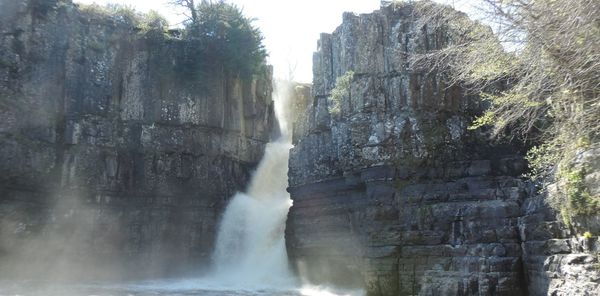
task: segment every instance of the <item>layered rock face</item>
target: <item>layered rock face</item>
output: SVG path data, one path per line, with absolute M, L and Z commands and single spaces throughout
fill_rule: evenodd
M 555 291 L 560 295 L 569 289 L 547 288 L 550 281 L 575 286 L 573 269 L 570 275 L 564 275 L 558 266 L 573 257 L 588 262 L 578 270 L 586 270 L 596 263 L 590 254 L 552 257 L 556 254 L 580 252 L 564 245 L 568 234 L 565 227 L 535 193 L 535 189 L 520 176 L 527 169 L 520 148 L 493 144 L 484 135 L 466 129 L 480 109 L 476 99 L 468 96 L 458 87 L 448 87 L 443 76 L 430 69 L 422 71 L 410 68 L 411 56 L 446 47 L 449 43 L 447 27 L 429 25 L 415 4 L 404 4 L 361 15 L 345 14 L 342 25 L 332 34 L 322 34 L 314 59 L 314 82 L 311 100 L 297 105 L 299 115 L 294 125 L 294 147 L 290 152 L 289 190 L 294 203 L 289 214 L 286 231 L 288 253 L 300 276 L 319 282 L 327 281 L 343 284 L 362 284 L 370 295 L 543 295 Z M 341 82 L 336 84 L 336 78 L 353 74 L 352 82 L 340 91 Z M 586 280 L 592 287 L 597 279 L 591 272 Z
M 600 263 L 599 259 L 600 249 L 600 242 L 597 235 L 600 231 L 600 217 L 596 214 L 573 217 L 566 216 L 565 213 L 558 213 L 548 205 L 548 200 L 566 200 L 565 184 L 554 183 L 548 186 L 548 190 L 543 194 L 535 194 L 526 199 L 522 207 L 523 215 L 519 220 L 519 229 L 522 242 L 523 259 L 529 295 L 600 295 Z M 587 172 L 581 181 L 592 197 L 600 195 L 600 145 L 596 144 L 578 152 L 574 162 L 574 169 L 585 169 Z
M 15 1 L 1 0 L 0 6 L 0 263 L 1 269 L 28 274 L 36 265 L 40 272 L 59 266 L 89 266 L 88 271 L 115 264 L 132 267 L 137 274 L 154 273 L 189 267 L 199 268 L 208 258 L 212 249 L 219 217 L 229 197 L 244 187 L 252 170 L 261 157 L 274 125 L 271 73 L 244 79 L 229 74 L 197 50 L 201 45 L 189 40 L 142 36 L 122 19 L 83 11 L 68 1 Z

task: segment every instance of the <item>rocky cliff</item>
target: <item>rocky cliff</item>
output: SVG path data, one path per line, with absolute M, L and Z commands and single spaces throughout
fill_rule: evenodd
M 81 9 L 69 1 L 17 1 L 1 0 L 0 8 L 0 271 L 30 275 L 32 270 L 51 276 L 63 273 L 92 275 L 103 267 L 126 266 L 138 275 L 153 274 L 191 267 L 197 269 L 208 259 L 214 242 L 217 221 L 228 199 L 236 191 L 244 188 L 270 137 L 274 123 L 270 69 L 249 79 L 230 74 L 223 67 L 201 51 L 202 44 L 172 36 L 145 36 L 123 18 Z
M 322 34 L 314 58 L 314 77 L 312 95 L 306 102 L 296 104 L 298 116 L 294 124 L 294 147 L 290 152 L 289 191 L 294 202 L 287 221 L 286 240 L 290 258 L 300 276 L 316 282 L 361 283 L 371 295 L 594 295 L 598 290 L 597 260 L 591 251 L 598 249 L 594 238 L 589 238 L 587 249 L 583 248 L 547 205 L 531 183 L 521 177 L 527 168 L 522 147 L 492 143 L 483 133 L 466 129 L 481 109 L 476 98 L 467 95 L 459 86 L 447 86 L 445 76 L 432 69 L 411 68 L 411 57 L 445 47 L 452 42 L 450 27 L 431 23 L 435 20 L 421 10 L 423 3 L 391 5 L 369 14 L 344 14 L 343 23 L 331 34 Z

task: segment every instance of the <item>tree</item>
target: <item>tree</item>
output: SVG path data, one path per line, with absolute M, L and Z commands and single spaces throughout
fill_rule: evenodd
M 140 33 L 147 36 L 160 37 L 164 37 L 164 32 L 169 28 L 169 24 L 166 18 L 161 15 L 156 11 L 151 10 L 145 14 L 141 15 L 141 19 L 139 23 L 139 28 L 141 29 Z
M 188 10 L 189 14 L 190 15 L 185 15 L 194 23 L 196 23 L 198 19 L 196 8 L 196 6 L 194 0 L 170 0 L 169 2 L 171 5 L 178 6 L 182 7 Z
M 243 11 L 238 7 L 222 0 L 218 1 L 203 0 L 192 9 L 190 5 L 194 4 L 192 0 L 177 0 L 175 5 L 184 5 L 192 11 L 192 16 L 187 24 L 187 38 L 202 41 L 208 49 L 208 53 L 216 59 L 222 61 L 228 71 L 248 76 L 257 73 L 264 64 L 267 55 L 263 43 L 263 36 L 259 29 L 252 25 L 254 19 L 244 16 Z

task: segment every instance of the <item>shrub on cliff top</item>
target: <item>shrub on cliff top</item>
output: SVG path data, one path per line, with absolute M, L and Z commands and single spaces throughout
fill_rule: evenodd
M 165 17 L 164 17 L 154 10 L 151 10 L 147 13 L 142 15 L 139 23 L 140 33 L 152 37 L 163 37 L 165 32 L 168 28 L 169 24 Z
M 59 6 L 63 4 L 64 4 L 64 0 L 31 0 L 29 3 L 30 8 L 31 8 L 33 13 L 38 17 L 43 17 L 49 12 L 55 9 Z
M 187 38 L 199 40 L 206 45 L 208 54 L 214 58 L 220 60 L 228 72 L 245 76 L 255 74 L 262 70 L 267 54 L 263 44 L 263 35 L 252 23 L 254 19 L 246 17 L 238 6 L 222 1 L 214 1 L 204 0 L 194 6 L 194 0 L 178 0 L 173 4 L 183 6 L 190 11 L 190 16 L 186 24 L 187 30 L 186 34 Z
M 142 16 L 139 12 L 136 11 L 133 7 L 129 5 L 113 4 L 109 4 L 102 6 L 94 3 L 88 5 L 80 4 L 80 10 L 86 14 L 93 17 L 106 18 L 113 18 L 116 22 L 128 25 L 134 27 L 138 25 Z
M 164 32 L 168 29 L 169 25 L 168 21 L 156 11 L 152 10 L 146 13 L 137 12 L 131 5 L 113 4 L 109 4 L 102 6 L 95 4 L 91 4 L 89 5 L 80 5 L 80 10 L 89 16 L 114 20 L 116 23 L 125 25 L 136 29 L 140 35 L 148 37 L 164 37 Z

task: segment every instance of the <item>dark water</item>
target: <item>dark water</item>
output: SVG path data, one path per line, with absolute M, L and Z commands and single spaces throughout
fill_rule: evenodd
M 364 294 L 359 291 L 342 291 L 317 287 L 313 287 L 265 288 L 234 288 L 196 279 L 168 281 L 152 281 L 133 283 L 122 283 L 118 284 L 110 283 L 64 284 L 24 281 L 17 282 L 0 280 L 0 296 L 91 296 L 140 296 L 144 295 L 155 296 L 161 295 L 178 296 L 290 296 L 360 296 Z

